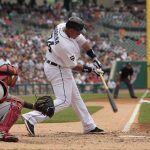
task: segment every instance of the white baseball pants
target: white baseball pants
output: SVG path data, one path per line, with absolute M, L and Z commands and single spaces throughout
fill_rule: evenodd
M 87 132 L 94 129 L 96 126 L 84 103 L 81 97 L 78 89 L 72 74 L 72 70 L 67 68 L 64 68 L 56 66 L 51 65 L 45 62 L 44 66 L 44 70 L 48 80 L 51 82 L 54 92 L 56 99 L 54 100 L 55 112 L 56 113 L 62 110 L 63 110 L 71 105 L 74 109 L 76 113 L 80 119 L 83 125 L 84 131 L 85 132 Z M 47 117 L 42 114 L 41 112 L 35 111 L 31 111 L 31 112 L 24 114 L 23 115 L 24 118 L 29 121 L 33 125 L 39 122 L 40 122 L 44 121 Z

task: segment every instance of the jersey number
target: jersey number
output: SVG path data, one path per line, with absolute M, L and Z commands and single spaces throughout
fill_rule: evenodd
M 75 60 L 75 56 L 71 56 L 70 58 L 73 62 Z

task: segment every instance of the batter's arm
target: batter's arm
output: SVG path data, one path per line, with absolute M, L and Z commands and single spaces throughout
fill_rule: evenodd
M 102 64 L 101 63 L 96 56 L 96 55 L 92 49 L 92 48 L 88 41 L 86 41 L 82 46 L 82 48 L 86 53 L 92 60 L 93 61 L 93 65 L 94 65 L 96 69 L 102 69 Z
M 83 66 L 84 65 L 78 64 L 76 66 L 72 68 L 73 71 L 77 71 L 82 72 L 83 68 Z
M 90 66 L 78 64 L 79 65 L 77 65 L 72 69 L 73 71 L 84 72 L 90 73 L 95 70 L 93 69 L 95 68 L 90 67 Z
M 82 49 L 86 52 L 90 49 L 92 49 L 92 48 L 89 42 L 87 41 L 82 45 Z

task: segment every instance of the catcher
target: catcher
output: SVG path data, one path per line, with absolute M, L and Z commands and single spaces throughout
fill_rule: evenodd
M 40 111 L 41 113 L 50 117 L 53 116 L 54 112 L 53 101 L 51 97 L 49 96 L 47 96 L 39 97 L 35 103 L 33 104 L 26 102 L 19 98 L 15 96 L 8 94 L 8 86 L 11 87 L 13 87 L 17 81 L 18 73 L 17 69 L 11 65 L 7 64 L 4 64 L 0 66 L 0 141 L 9 142 L 18 142 L 18 138 L 15 136 L 9 133 L 10 128 L 12 127 L 17 120 L 21 113 L 22 108 L 34 109 Z
M 18 74 L 17 69 L 11 65 L 7 64 L 4 64 L 0 66 L 0 141 L 11 142 L 18 142 L 18 138 L 15 136 L 10 134 L 9 131 L 10 129 L 14 124 L 20 115 L 21 113 L 22 107 L 26 108 L 33 109 L 34 105 L 30 103 L 24 101 L 17 97 L 8 94 L 8 86 L 12 88 L 15 84 L 17 80 Z

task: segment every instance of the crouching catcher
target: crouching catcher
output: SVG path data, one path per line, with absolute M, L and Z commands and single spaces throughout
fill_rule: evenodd
M 22 108 L 25 107 L 23 108 L 33 109 L 34 107 L 34 105 L 30 103 L 26 102 L 19 98 L 15 96 L 9 94 L 8 89 L 8 87 L 13 87 L 17 81 L 18 73 L 17 69 L 11 65 L 7 64 L 5 64 L 0 66 L 0 141 L 11 142 L 18 142 L 18 138 L 15 136 L 9 133 L 10 128 L 12 127 L 17 120 L 21 113 Z

